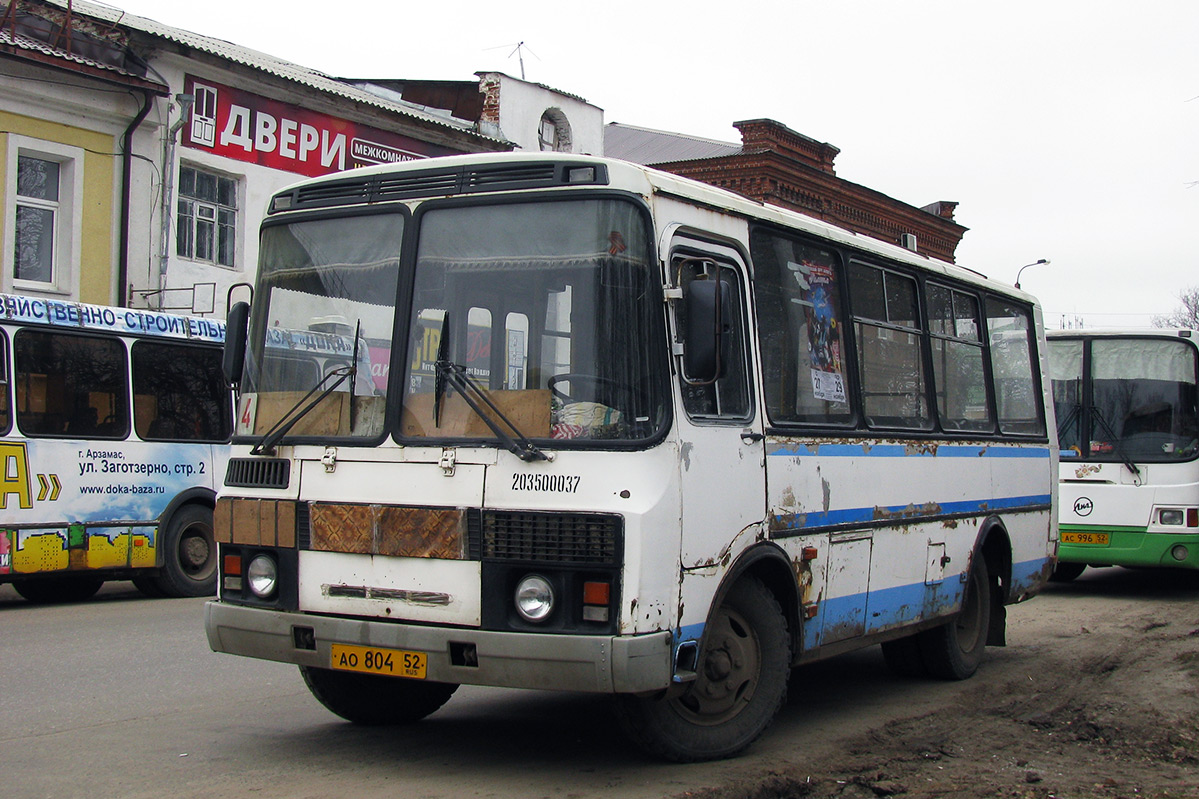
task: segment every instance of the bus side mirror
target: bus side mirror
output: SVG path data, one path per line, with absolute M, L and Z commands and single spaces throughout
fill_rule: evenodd
M 246 346 L 248 338 L 248 322 L 250 307 L 247 302 L 237 302 L 229 308 L 226 323 L 226 336 L 223 350 L 222 369 L 227 385 L 240 385 L 244 366 Z
M 684 379 L 688 384 L 697 385 L 712 384 L 725 375 L 731 347 L 732 289 L 728 280 L 694 280 L 687 286 L 685 298 L 686 327 L 684 342 Z

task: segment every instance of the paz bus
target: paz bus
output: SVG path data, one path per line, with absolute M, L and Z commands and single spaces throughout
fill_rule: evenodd
M 1089 566 L 1172 567 L 1199 568 L 1199 416 L 1197 412 L 1197 351 L 1194 331 L 1161 329 L 1134 331 L 1068 330 L 1048 333 L 1049 366 L 1060 450 L 1060 544 L 1054 581 L 1070 581 Z
M 217 568 L 211 518 L 232 425 L 232 396 L 222 370 L 223 321 L 15 295 L 0 295 L 0 450 L 4 466 L 0 479 L 0 583 L 11 583 L 20 595 L 34 602 L 77 601 L 92 596 L 106 580 L 130 580 L 150 596 L 197 596 L 215 593 Z
M 205 627 L 212 650 L 296 664 L 313 695 L 336 715 L 363 724 L 409 723 L 438 710 L 460 684 L 597 692 L 614 697 L 617 716 L 634 741 L 656 756 L 683 761 L 733 756 L 761 734 L 784 702 L 791 667 L 879 643 L 893 669 L 956 680 L 976 672 L 987 644 L 1003 644 L 1006 606 L 1037 593 L 1052 570 L 1056 536 L 1056 449 L 1048 440 L 1042 321 L 1035 299 L 969 271 L 715 188 L 617 160 L 525 153 L 448 157 L 349 172 L 296 184 L 272 196 L 261 230 L 261 255 L 253 302 L 231 308 L 225 364 L 238 389 L 233 450 L 214 514 L 221 569 L 219 596 L 206 604 Z M 340 365 L 300 374 L 271 331 L 298 330 L 342 319 L 348 353 Z M 362 380 L 365 354 L 378 381 Z

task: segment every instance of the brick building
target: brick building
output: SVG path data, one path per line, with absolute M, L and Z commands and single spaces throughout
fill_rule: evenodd
M 774 120 L 758 119 L 733 123 L 743 137 L 740 145 L 610 122 L 605 129 L 605 155 L 643 164 L 731 190 L 758 201 L 798 211 L 868 236 L 892 243 L 952 263 L 957 246 L 967 229 L 953 221 L 955 202 L 941 201 L 919 208 L 836 176 L 833 165 L 839 149 L 792 130 Z

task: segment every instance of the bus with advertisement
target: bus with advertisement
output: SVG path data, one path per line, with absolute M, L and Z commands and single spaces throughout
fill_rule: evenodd
M 1004 643 L 1006 606 L 1036 594 L 1052 570 L 1056 539 L 1056 446 L 1051 446 L 1041 313 L 1033 297 L 970 271 L 712 187 L 628 163 L 583 156 L 521 153 L 448 157 L 307 180 L 274 195 L 261 228 L 260 263 L 253 301 L 230 309 L 225 366 L 238 392 L 233 448 L 214 517 L 221 569 L 218 597 L 206 604 L 205 630 L 214 651 L 296 664 L 313 695 L 336 715 L 363 725 L 410 723 L 438 710 L 461 683 L 611 694 L 625 732 L 656 756 L 683 761 L 731 757 L 759 737 L 784 702 L 791 667 L 880 643 L 888 666 L 902 674 L 964 680 L 978 669 L 986 646 Z M 337 317 L 352 353 L 338 367 L 298 380 L 279 366 L 273 333 Z M 383 381 L 362 385 L 363 349 Z
M 11 583 L 20 595 L 34 602 L 78 601 L 92 596 L 106 580 L 129 580 L 150 596 L 199 596 L 214 593 L 217 573 L 212 524 L 215 491 L 224 467 L 232 424 L 232 395 L 222 373 L 223 321 L 17 295 L 0 295 L 0 458 L 0 583 Z
M 1197 406 L 1197 376 L 1199 372 L 1196 331 L 1181 329 L 1149 330 L 1061 330 L 1048 333 L 1049 366 L 1060 450 L 1060 547 L 1053 580 L 1065 582 L 1076 578 L 1089 566 L 1106 566 L 1199 568 L 1199 410 Z

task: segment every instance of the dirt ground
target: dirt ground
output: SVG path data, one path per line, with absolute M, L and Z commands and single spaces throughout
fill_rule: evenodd
M 1171 799 L 1199 796 L 1199 574 L 1111 568 L 1089 570 L 1072 584 L 1051 584 L 1040 597 L 1009 611 L 1008 647 L 988 651 L 988 658 L 956 706 L 892 721 L 835 747 L 835 753 L 808 761 L 801 770 L 776 771 L 716 789 L 678 794 L 693 799 L 867 799 L 891 796 L 915 799 L 938 797 L 1001 797 L 1019 799 L 1102 797 Z

